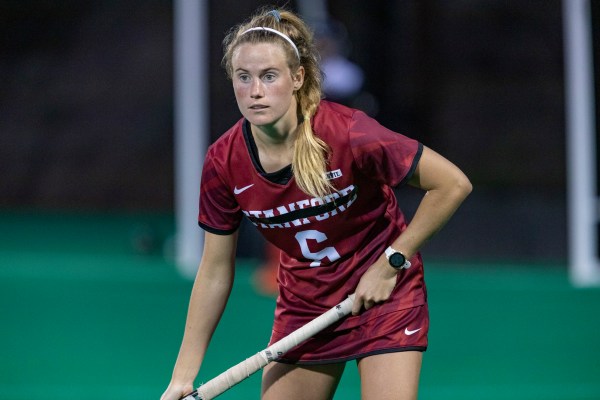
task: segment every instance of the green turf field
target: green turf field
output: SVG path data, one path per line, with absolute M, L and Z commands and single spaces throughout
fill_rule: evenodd
M 107 400 L 158 399 L 167 384 L 181 337 L 191 283 L 179 277 L 158 246 L 172 231 L 172 218 L 167 215 L 109 215 L 12 213 L 0 213 L 0 400 L 17 400 L 34 398 Z M 512 399 L 517 400 L 600 399 L 600 289 L 574 290 L 568 283 L 565 266 L 468 263 L 464 265 L 436 261 L 426 263 L 431 319 L 430 346 L 425 355 L 419 399 Z M 263 348 L 269 338 L 274 299 L 255 294 L 249 279 L 256 262 L 240 259 L 232 297 L 200 373 L 205 381 Z M 335 400 L 358 400 L 360 384 L 355 365 L 349 362 Z M 223 399 L 259 399 L 259 373 L 219 397 Z M 153 234 L 140 245 L 146 231 Z

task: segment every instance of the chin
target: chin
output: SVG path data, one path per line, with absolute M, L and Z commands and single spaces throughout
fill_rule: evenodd
M 245 117 L 252 125 L 259 126 L 264 126 L 273 125 L 276 121 L 277 120 L 269 116 L 244 115 L 246 116 Z

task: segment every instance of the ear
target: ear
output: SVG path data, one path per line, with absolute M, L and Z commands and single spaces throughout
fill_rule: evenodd
M 296 72 L 292 74 L 292 78 L 294 85 L 294 90 L 298 90 L 302 87 L 304 80 L 305 70 L 303 66 L 299 66 Z

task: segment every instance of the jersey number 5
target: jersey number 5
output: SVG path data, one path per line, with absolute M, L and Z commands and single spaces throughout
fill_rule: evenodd
M 321 265 L 321 260 L 328 258 L 330 262 L 337 260 L 341 257 L 334 247 L 326 247 L 316 253 L 310 251 L 308 244 L 308 240 L 314 240 L 318 243 L 322 243 L 323 241 L 327 240 L 327 236 L 322 232 L 314 230 L 307 230 L 296 233 L 295 237 L 299 244 L 303 255 L 306 259 L 315 260 L 309 265 L 312 267 L 317 267 Z

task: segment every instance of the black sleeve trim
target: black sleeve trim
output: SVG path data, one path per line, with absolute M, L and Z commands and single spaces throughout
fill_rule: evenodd
M 236 232 L 238 228 L 236 228 L 229 230 L 222 230 L 211 227 L 200 222 L 198 222 L 199 227 L 210 233 L 216 234 L 219 235 L 228 235 L 232 234 Z
M 404 178 L 396 187 L 400 187 L 406 185 L 408 181 L 412 178 L 422 155 L 423 149 L 423 144 L 419 142 L 418 145 L 418 149 L 413 160 L 411 167 L 409 171 Z

